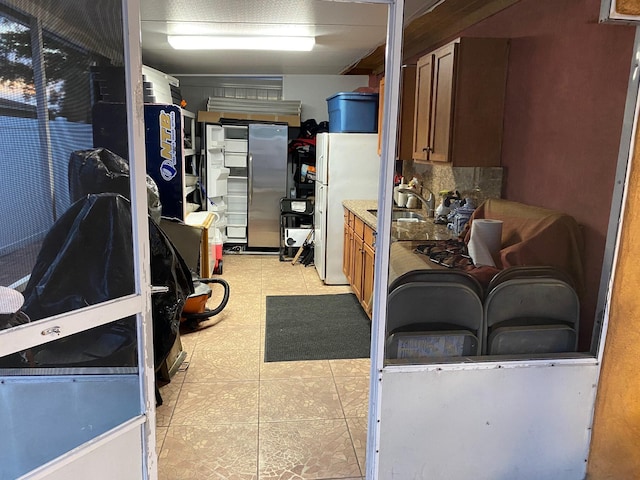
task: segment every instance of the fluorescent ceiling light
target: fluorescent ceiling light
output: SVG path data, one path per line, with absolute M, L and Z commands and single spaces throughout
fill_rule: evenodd
M 187 50 L 267 50 L 290 51 L 311 51 L 315 43 L 314 37 L 282 36 L 221 36 L 199 35 L 169 35 L 167 38 L 169 43 L 174 49 Z

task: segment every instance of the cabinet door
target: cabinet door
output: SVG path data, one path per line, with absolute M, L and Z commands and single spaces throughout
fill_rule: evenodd
M 446 162 L 450 160 L 449 153 L 450 149 L 453 99 L 454 87 L 454 72 L 456 44 L 450 44 L 433 53 L 433 76 L 432 95 L 431 118 L 429 138 L 429 160 L 437 162 Z
M 428 160 L 431 107 L 432 98 L 433 64 L 433 54 L 423 56 L 418 62 L 416 69 L 416 79 L 415 110 L 413 136 L 413 159 L 418 160 Z
M 401 106 L 398 130 L 397 160 L 409 160 L 413 158 L 413 138 L 415 110 L 416 86 L 416 65 L 403 65 L 402 70 L 400 98 Z
M 349 227 L 347 222 L 347 218 L 345 215 L 344 232 L 343 255 L 343 272 L 347 278 L 347 279 L 350 284 L 352 280 L 351 277 L 352 241 L 353 231 Z
M 352 288 L 356 296 L 359 300 L 362 300 L 363 270 L 363 239 L 354 233 L 353 238 L 353 257 L 352 261 L 353 267 L 351 285 L 352 283 Z
M 374 264 L 375 254 L 373 249 L 369 244 L 365 243 L 363 246 L 363 261 L 362 300 L 361 302 L 366 313 L 371 317 L 372 311 L 373 288 L 374 274 Z
M 416 85 L 416 65 L 403 65 L 401 73 L 400 108 L 397 130 L 397 137 L 396 160 L 410 160 L 413 156 L 413 139 L 415 111 Z M 385 79 L 381 78 L 379 86 L 378 132 L 378 154 L 381 155 L 382 128 L 383 116 L 384 112 L 383 105 L 384 97 Z

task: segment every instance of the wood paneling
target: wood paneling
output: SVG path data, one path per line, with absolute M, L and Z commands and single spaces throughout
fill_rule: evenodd
M 609 324 L 600 380 L 598 390 L 588 467 L 588 479 L 593 480 L 610 480 L 639 478 L 640 472 L 640 375 L 640 298 L 637 291 L 640 280 L 640 270 L 637 266 L 636 254 L 640 249 L 640 170 L 637 165 L 640 160 L 640 147 L 637 136 L 626 205 L 616 278 L 613 287 Z
M 617 0 L 615 9 L 617 13 L 627 15 L 640 15 L 640 0 Z
M 437 47 L 456 36 L 465 29 L 479 22 L 516 3 L 521 0 L 448 0 L 430 12 L 416 19 L 405 27 L 404 35 L 403 62 L 415 63 L 412 60 L 421 54 Z M 348 74 L 378 74 L 384 71 L 385 46 L 381 45 L 372 52 L 344 72 Z

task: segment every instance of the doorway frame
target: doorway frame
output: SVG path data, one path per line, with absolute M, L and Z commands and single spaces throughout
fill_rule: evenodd
M 514 455 L 510 448 L 513 444 L 515 427 L 505 425 L 488 433 L 489 429 L 466 429 L 471 417 L 491 419 L 514 418 L 519 413 L 507 404 L 499 412 L 487 401 L 456 402 L 464 384 L 481 393 L 482 388 L 491 388 L 493 400 L 510 395 L 532 408 L 532 417 L 517 427 L 536 432 L 529 440 L 537 450 L 536 462 L 550 464 L 555 471 L 565 469 L 566 478 L 582 479 L 586 473 L 595 401 L 606 340 L 610 301 L 619 249 L 620 233 L 624 227 L 624 212 L 628 174 L 639 111 L 637 66 L 632 64 L 629 78 L 623 123 L 600 287 L 597 322 L 591 353 L 537 360 L 516 360 L 401 366 L 384 364 L 384 346 L 386 317 L 392 199 L 391 160 L 395 151 L 394 134 L 397 99 L 385 98 L 382 145 L 382 167 L 378 199 L 377 248 L 375 267 L 372 347 L 367 454 L 367 479 L 386 478 L 392 473 L 404 478 L 423 478 L 427 471 L 436 478 L 495 478 L 500 473 L 510 478 L 518 471 L 521 478 L 541 478 L 552 470 L 539 471 L 524 451 Z M 447 430 L 454 426 L 474 436 L 470 441 L 444 451 L 434 447 L 454 440 Z M 555 403 L 532 404 L 526 393 L 519 396 L 517 391 L 523 385 L 543 398 L 559 394 L 560 401 Z M 552 440 L 556 431 L 569 432 L 566 446 L 554 446 Z M 633 59 L 640 58 L 640 40 L 636 32 Z M 476 447 L 481 454 L 465 458 L 459 455 Z M 507 469 L 500 472 L 491 469 L 491 464 L 503 465 Z M 387 67 L 396 65 L 389 59 L 389 42 L 387 48 Z M 441 389 L 433 395 L 428 386 Z M 409 401 L 413 397 L 420 398 L 423 403 Z M 385 88 L 392 83 L 386 75 Z M 447 421 L 438 423 L 443 415 Z M 466 470 L 462 464 L 472 465 Z
M 102 434 L 34 469 L 20 478 L 66 478 L 80 467 L 85 469 L 97 466 L 94 477 L 107 480 L 112 472 L 99 467 L 113 465 L 114 458 L 124 466 L 141 467 L 139 472 L 127 472 L 127 478 L 157 479 L 157 467 L 155 427 L 155 378 L 152 337 L 150 256 L 146 188 L 146 162 L 130 162 L 130 175 L 135 292 L 130 295 L 6 330 L 0 332 L 0 357 L 53 341 L 133 315 L 136 317 L 138 363 L 137 378 L 137 409 L 140 413 Z M 142 96 L 142 69 L 140 31 L 140 0 L 121 0 L 126 91 L 129 147 L 129 158 L 145 158 L 144 123 Z M 41 23 L 35 15 L 29 14 L 31 25 L 39 30 L 31 38 L 41 38 Z M 25 377 L 27 382 L 45 384 L 51 381 L 51 377 Z M 39 108 L 39 124 L 46 126 L 46 108 Z M 126 381 L 126 375 L 114 375 L 113 381 Z M 42 73 L 36 71 L 36 77 L 42 79 Z M 42 51 L 36 48 L 41 58 Z M 100 452 L 109 452 L 106 457 Z

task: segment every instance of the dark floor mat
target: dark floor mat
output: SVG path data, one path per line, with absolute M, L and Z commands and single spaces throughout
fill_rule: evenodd
M 266 296 L 266 307 L 265 362 L 334 359 L 367 358 L 370 356 L 371 326 L 369 319 L 354 294 L 337 294 L 339 295 L 291 296 Z

